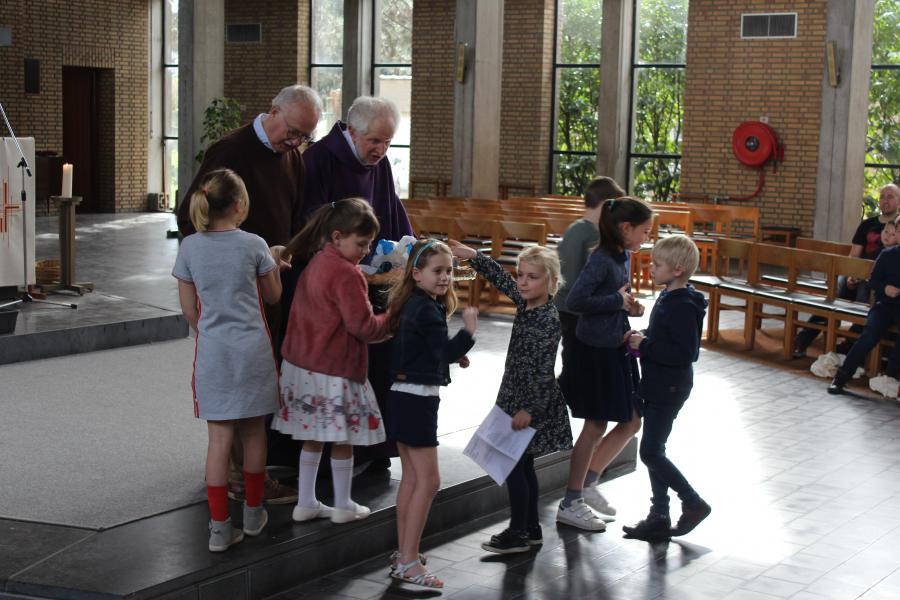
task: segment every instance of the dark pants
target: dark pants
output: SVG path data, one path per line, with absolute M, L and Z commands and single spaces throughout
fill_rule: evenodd
M 844 363 L 840 368 L 840 373 L 844 376 L 845 380 L 849 380 L 855 372 L 864 362 L 867 355 L 879 342 L 892 324 L 896 324 L 900 328 L 900 305 L 877 302 L 871 308 L 868 314 L 866 324 L 860 337 L 852 347 Z M 900 370 L 900 341 L 894 345 L 889 356 L 885 374 L 896 378 Z
M 867 282 L 861 281 L 855 289 L 851 289 L 847 286 L 845 277 L 841 276 L 838 280 L 838 284 L 837 297 L 842 299 L 867 303 L 869 301 L 870 289 Z M 818 329 L 804 328 L 797 334 L 794 344 L 796 350 L 804 351 L 808 348 L 820 333 Z M 808 320 L 809 323 L 823 325 L 827 324 L 827 320 L 822 316 L 812 315 Z M 851 326 L 850 331 L 857 333 L 862 332 L 862 327 L 855 324 Z
M 689 396 L 691 390 L 676 391 L 644 394 L 644 415 L 643 430 L 639 450 L 641 460 L 647 466 L 652 490 L 651 512 L 661 515 L 669 515 L 669 488 L 675 491 L 684 504 L 692 504 L 698 500 L 699 496 L 682 474 L 666 455 L 666 442 L 672 430 L 673 424 L 680 410 Z
M 559 314 L 562 335 L 561 340 L 562 369 L 559 378 L 560 383 L 568 380 L 571 375 L 566 369 L 571 370 L 574 364 L 573 357 L 574 353 L 577 352 L 578 342 L 576 335 L 578 316 L 574 314 L 560 311 Z
M 506 481 L 510 505 L 510 529 L 525 533 L 528 527 L 539 526 L 538 500 L 539 490 L 534 465 L 534 456 L 526 452 L 512 470 Z

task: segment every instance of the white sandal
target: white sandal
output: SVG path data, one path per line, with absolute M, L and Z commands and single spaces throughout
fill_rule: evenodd
M 389 557 L 390 571 L 393 572 L 396 568 L 399 562 L 401 555 L 399 550 L 396 550 L 391 553 Z M 427 557 L 423 554 L 419 552 L 418 558 L 422 565 L 425 566 L 427 565 Z
M 408 563 L 398 563 L 390 575 L 394 579 L 407 583 L 427 588 L 436 589 L 444 588 L 443 582 L 434 575 L 426 570 L 416 575 L 408 576 L 407 571 L 417 565 L 424 567 L 419 560 L 415 560 Z

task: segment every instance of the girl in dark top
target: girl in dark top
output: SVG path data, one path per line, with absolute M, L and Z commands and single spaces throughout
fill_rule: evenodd
M 598 474 L 604 470 L 640 428 L 640 399 L 636 392 L 638 372 L 635 359 L 626 352 L 624 337 L 629 330 L 628 315 L 640 316 L 644 310 L 629 291 L 629 253 L 639 249 L 648 236 L 652 223 L 652 210 L 637 198 L 624 197 L 605 201 L 600 219 L 600 242 L 569 293 L 568 309 L 580 315 L 576 330 L 577 337 L 585 346 L 576 358 L 573 372 L 579 380 L 567 389 L 567 401 L 574 417 L 585 419 L 585 424 L 573 450 L 567 492 L 557 511 L 557 521 L 591 531 L 605 531 L 605 521 L 584 500 L 584 482 L 590 466 Z M 604 435 L 609 421 L 619 422 L 608 434 Z
M 395 334 L 392 350 L 392 385 L 388 394 L 387 424 L 389 437 L 397 442 L 403 472 L 397 495 L 397 527 L 399 550 L 391 556 L 391 576 L 396 579 L 429 588 L 442 588 L 444 583 L 426 570 L 423 557 L 419 555 L 419 545 L 432 500 L 439 488 L 440 478 L 437 459 L 437 419 L 439 387 L 449 384 L 449 363 L 459 362 L 462 367 L 468 366 L 467 351 L 473 346 L 478 310 L 468 307 L 462 315 L 464 326 L 452 339 L 448 337 L 447 321 L 457 308 L 457 298 L 452 283 L 452 257 L 449 247 L 437 240 L 421 240 L 412 248 L 403 279 L 391 290 L 389 301 L 389 327 Z
M 511 515 L 509 527 L 481 546 L 486 550 L 498 553 L 527 552 L 531 546 L 542 544 L 542 533 L 538 518 L 538 484 L 534 468 L 534 457 L 571 448 L 572 436 L 564 399 L 555 378 L 555 364 L 561 333 L 558 311 L 552 300 L 561 280 L 559 259 L 554 251 L 538 246 L 529 247 L 519 255 L 516 278 L 491 259 L 457 242 L 451 242 L 454 254 L 461 259 L 471 259 L 472 267 L 515 303 L 517 311 L 511 334 L 503 378 L 496 402 L 497 406 L 512 417 L 512 429 L 519 430 L 531 425 L 536 431 L 528 447 L 506 480 Z

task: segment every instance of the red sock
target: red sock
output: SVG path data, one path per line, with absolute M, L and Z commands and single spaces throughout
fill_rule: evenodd
M 227 490 L 227 486 L 213 486 L 207 485 L 207 494 L 209 507 L 212 520 L 220 522 L 225 521 L 229 518 L 229 512 Z
M 248 507 L 257 507 L 262 504 L 264 483 L 266 472 L 255 473 L 251 473 L 244 471 L 245 493 L 246 503 Z

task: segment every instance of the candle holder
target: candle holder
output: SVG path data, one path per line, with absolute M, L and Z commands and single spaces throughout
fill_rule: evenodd
M 60 281 L 45 286 L 41 286 L 44 291 L 52 291 L 63 290 L 74 291 L 80 295 L 94 290 L 94 283 L 84 282 L 75 283 L 75 207 L 82 201 L 82 197 L 72 196 L 74 197 L 51 196 L 51 200 L 58 204 L 58 212 L 60 255 Z

